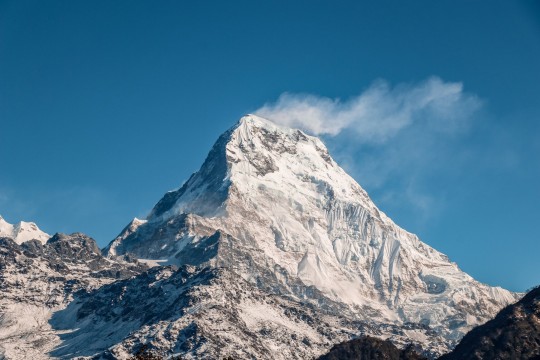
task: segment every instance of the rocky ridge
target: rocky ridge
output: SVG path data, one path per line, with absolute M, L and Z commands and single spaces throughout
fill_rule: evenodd
M 61 343 L 58 331 L 52 327 L 49 321 L 53 313 L 65 307 L 74 297 L 120 279 L 128 278 L 146 270 L 147 266 L 127 257 L 108 259 L 103 257 L 99 248 L 94 240 L 83 234 L 77 233 L 69 235 L 56 234 L 44 243 L 38 240 L 31 240 L 18 244 L 13 239 L 5 237 L 0 238 L 0 325 L 0 358 L 15 359 L 31 358 L 36 359 L 49 359 L 48 352 Z

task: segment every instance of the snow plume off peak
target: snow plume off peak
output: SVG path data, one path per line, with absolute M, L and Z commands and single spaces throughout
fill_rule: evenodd
M 475 95 L 463 92 L 463 83 L 445 82 L 437 77 L 432 77 L 422 82 L 414 84 L 401 84 L 391 87 L 386 81 L 380 80 L 375 82 L 361 94 L 348 100 L 332 99 L 315 95 L 284 93 L 273 103 L 268 103 L 254 112 L 256 114 L 288 127 L 299 128 L 315 135 L 329 135 L 334 136 L 347 129 L 355 131 L 360 141 L 380 143 L 390 139 L 401 130 L 411 125 L 416 121 L 427 118 L 437 127 L 446 131 L 451 131 L 461 126 L 464 121 L 481 106 L 481 102 Z

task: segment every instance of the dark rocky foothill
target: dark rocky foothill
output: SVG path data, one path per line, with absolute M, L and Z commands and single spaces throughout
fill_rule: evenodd
M 508 360 L 521 359 L 540 359 L 540 287 L 536 287 L 526 294 L 520 301 L 501 310 L 494 319 L 469 331 L 452 352 L 441 357 L 440 360 L 469 360 L 492 359 Z
M 411 345 L 402 350 L 398 349 L 395 345 L 388 341 L 379 339 L 372 337 L 366 336 L 335 345 L 328 353 L 320 357 L 319 360 L 425 360 L 427 359 L 419 355 Z

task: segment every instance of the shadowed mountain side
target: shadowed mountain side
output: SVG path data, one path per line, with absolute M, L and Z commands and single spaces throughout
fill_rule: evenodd
M 536 287 L 524 296 L 520 301 L 505 308 L 499 312 L 495 318 L 482 325 L 475 328 L 468 333 L 455 348 L 452 352 L 441 357 L 441 360 L 470 360 L 493 359 L 507 360 L 522 359 L 540 359 L 540 287 Z

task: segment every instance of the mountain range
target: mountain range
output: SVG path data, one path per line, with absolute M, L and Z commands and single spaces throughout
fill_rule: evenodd
M 321 356 L 335 344 L 361 335 L 385 339 L 399 347 L 414 346 L 422 355 L 432 359 L 451 350 L 467 332 L 493 318 L 500 310 L 523 296 L 498 287 L 491 287 L 473 279 L 445 256 L 399 226 L 377 208 L 364 189 L 333 160 L 322 141 L 295 129 L 284 128 L 255 115 L 247 115 L 218 138 L 200 169 L 179 188 L 164 194 L 144 220 L 134 219 L 101 252 L 93 240 L 82 234 L 48 236 L 30 222 L 12 226 L 0 217 L 0 288 L 4 294 L 0 303 L 0 358 L 58 358 L 127 359 L 144 346 L 165 357 L 206 358 L 306 359 Z

